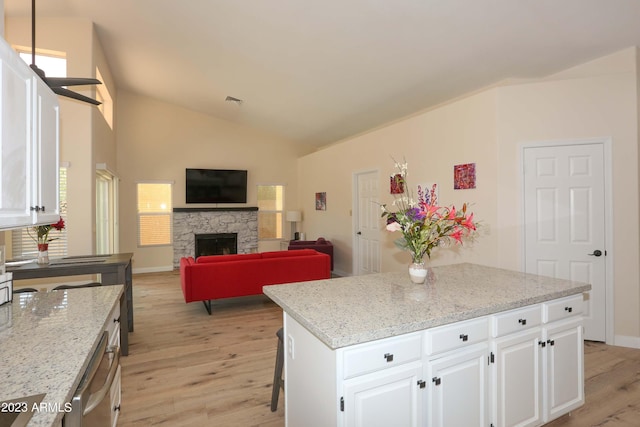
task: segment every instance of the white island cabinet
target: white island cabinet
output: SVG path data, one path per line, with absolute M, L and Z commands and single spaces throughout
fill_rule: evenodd
M 588 284 L 553 279 L 470 264 L 434 268 L 426 285 L 414 285 L 403 273 L 389 273 L 264 287 L 264 292 L 284 309 L 285 341 L 285 422 L 288 427 L 309 426 L 363 427 L 390 426 L 537 426 L 556 418 L 584 403 L 582 324 L 582 293 L 590 289 Z

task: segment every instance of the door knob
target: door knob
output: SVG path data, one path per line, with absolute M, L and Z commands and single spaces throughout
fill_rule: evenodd
M 596 250 L 592 253 L 588 254 L 589 256 L 593 256 L 600 257 L 602 255 L 602 251 L 598 250 Z

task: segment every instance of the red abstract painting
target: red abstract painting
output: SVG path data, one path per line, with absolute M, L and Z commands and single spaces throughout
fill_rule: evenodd
M 476 172 L 475 163 L 467 163 L 469 164 L 454 165 L 454 189 L 472 189 L 476 188 Z

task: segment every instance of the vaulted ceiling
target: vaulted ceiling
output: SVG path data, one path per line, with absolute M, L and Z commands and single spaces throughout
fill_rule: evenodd
M 640 46 L 640 0 L 183 0 L 38 0 L 37 17 L 82 17 L 93 21 L 118 88 L 151 97 L 248 126 L 262 129 L 311 146 L 322 146 L 381 125 L 464 94 L 512 78 L 538 78 L 631 46 Z M 30 0 L 4 0 L 6 18 L 30 15 Z M 227 96 L 242 99 L 242 103 L 224 101 Z

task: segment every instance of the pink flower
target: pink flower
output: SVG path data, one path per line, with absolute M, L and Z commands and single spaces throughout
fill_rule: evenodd
M 431 217 L 434 213 L 437 213 L 440 208 L 441 207 L 439 207 L 435 205 L 427 205 L 426 208 L 427 216 Z
M 474 223 L 473 222 L 473 218 L 474 214 L 472 212 L 471 215 L 468 217 L 466 219 L 462 224 L 465 228 L 472 230 L 476 230 L 476 227 Z
M 401 231 L 402 229 L 401 225 L 397 222 L 392 222 L 388 224 L 387 223 L 386 230 L 392 232 L 398 231 Z
M 455 239 L 458 243 L 462 243 L 462 229 L 458 228 L 456 228 L 454 232 L 450 235 L 451 237 L 451 238 Z
M 456 218 L 456 211 L 455 206 L 452 206 L 451 210 L 449 212 L 448 218 L 446 219 L 453 220 Z

